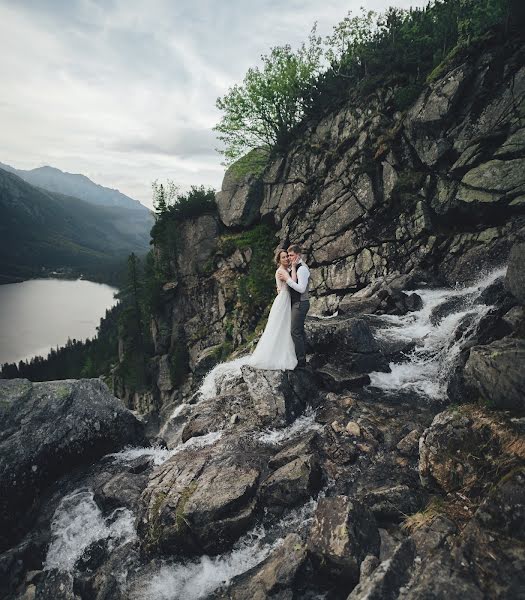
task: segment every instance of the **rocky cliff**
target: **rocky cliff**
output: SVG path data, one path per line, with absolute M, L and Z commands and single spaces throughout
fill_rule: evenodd
M 419 273 L 426 281 L 452 285 L 469 281 L 489 267 L 505 264 L 511 247 L 525 223 L 524 48 L 519 37 L 502 45 L 490 39 L 457 54 L 439 69 L 415 103 L 404 113 L 394 111 L 395 88 L 380 88 L 366 99 L 344 105 L 340 109 L 306 125 L 286 155 L 270 162 L 264 169 L 250 169 L 250 164 L 261 165 L 261 160 L 243 161 L 227 170 L 221 191 L 217 195 L 218 213 L 186 221 L 180 227 L 178 250 L 172 260 L 175 276 L 163 289 L 164 305 L 151 321 L 156 354 L 154 399 L 146 403 L 157 408 L 174 395 L 173 366 L 187 347 L 189 371 L 198 377 L 228 352 L 250 339 L 264 311 L 252 309 L 250 295 L 240 296 L 238 284 L 254 270 L 254 244 L 244 236 L 244 245 L 228 243 L 264 224 L 274 231 L 270 249 L 293 242 L 303 245 L 312 274 L 312 314 L 348 313 L 353 294 L 380 278 Z

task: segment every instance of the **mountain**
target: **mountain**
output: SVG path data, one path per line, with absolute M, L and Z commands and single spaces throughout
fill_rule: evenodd
M 152 221 L 149 211 L 117 206 L 97 206 L 74 197 L 48 191 L 31 185 L 12 172 L 0 169 L 0 281 L 4 282 L 33 276 L 45 270 L 61 268 L 70 268 L 77 272 L 102 270 L 132 252 L 145 253 L 149 246 L 149 231 Z
M 80 199 L 95 205 L 117 207 L 135 210 L 143 212 L 150 212 L 147 208 L 137 201 L 116 190 L 96 184 L 84 175 L 67 173 L 53 167 L 45 166 L 29 170 L 19 170 L 0 162 L 0 168 L 14 173 L 30 184 L 44 189 Z

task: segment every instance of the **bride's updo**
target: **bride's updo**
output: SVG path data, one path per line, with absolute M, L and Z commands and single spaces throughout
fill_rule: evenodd
M 275 251 L 274 258 L 275 265 L 279 267 L 281 263 L 280 262 L 280 257 L 282 252 L 285 252 L 287 255 L 287 251 L 283 248 L 279 248 Z

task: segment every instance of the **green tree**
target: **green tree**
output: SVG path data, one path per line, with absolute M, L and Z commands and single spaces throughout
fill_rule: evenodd
M 269 55 L 261 55 L 262 67 L 249 68 L 242 85 L 234 85 L 223 98 L 217 98 L 217 107 L 224 112 L 222 119 L 214 129 L 225 146 L 222 152 L 228 165 L 251 149 L 258 147 L 280 150 L 285 148 L 295 127 L 302 119 L 311 102 L 311 92 L 321 68 L 322 58 L 321 38 L 317 37 L 315 25 L 307 42 L 294 52 L 289 44 L 272 48 Z

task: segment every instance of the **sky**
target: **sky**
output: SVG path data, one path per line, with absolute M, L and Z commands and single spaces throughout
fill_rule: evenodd
M 225 169 L 213 129 L 222 115 L 215 105 L 216 99 L 242 80 L 248 68 L 260 65 L 260 56 L 275 46 L 289 43 L 295 48 L 306 40 L 314 22 L 318 23 L 318 33 L 326 36 L 349 11 L 358 12 L 363 0 L 0 0 L 0 128 L 1 134 L 0 161 L 22 170 L 48 165 L 73 173 L 82 173 L 102 185 L 115 188 L 151 207 L 151 182 L 171 179 L 185 190 L 191 185 L 205 185 L 220 189 Z M 381 12 L 390 5 L 404 8 L 426 5 L 428 0 L 366 0 L 366 8 Z

